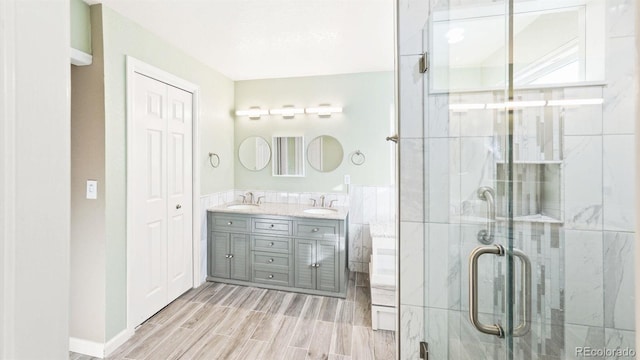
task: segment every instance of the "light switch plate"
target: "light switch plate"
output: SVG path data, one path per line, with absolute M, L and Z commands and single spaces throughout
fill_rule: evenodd
M 349 185 L 350 183 L 350 175 L 344 175 L 344 183 L 345 185 Z
M 97 199 L 97 181 L 95 180 L 87 180 L 86 191 L 86 199 Z

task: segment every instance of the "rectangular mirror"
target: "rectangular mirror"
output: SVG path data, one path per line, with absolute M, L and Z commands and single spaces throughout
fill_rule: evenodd
M 273 176 L 291 176 L 302 177 L 305 175 L 304 170 L 304 140 L 302 136 L 291 136 L 283 137 L 273 137 L 272 147 L 273 149 Z

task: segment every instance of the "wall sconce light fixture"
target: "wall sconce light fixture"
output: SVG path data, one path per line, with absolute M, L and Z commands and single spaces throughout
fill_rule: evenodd
M 256 120 L 254 119 L 259 119 L 263 115 L 268 115 L 270 111 L 266 110 L 262 110 L 258 107 L 251 107 L 250 109 L 246 110 L 237 110 L 235 114 L 237 115 L 235 116 L 247 116 L 251 119 Z
M 235 110 L 235 116 L 246 116 L 254 120 L 259 119 L 264 115 L 280 115 L 286 119 L 290 119 L 300 114 L 316 114 L 321 117 L 329 117 L 335 113 L 342 113 L 342 107 L 337 107 L 326 104 L 322 104 L 317 107 L 302 108 L 298 108 L 291 106 L 285 106 L 281 108 L 277 108 L 268 110 L 263 110 L 259 107 L 252 107 L 246 110 Z
M 277 109 L 270 109 L 269 112 L 272 115 L 281 115 L 286 119 L 294 118 L 296 114 L 302 114 L 305 112 L 303 108 L 295 108 L 292 106 L 285 106 L 285 107 Z
M 306 108 L 305 111 L 308 114 L 317 114 L 322 117 L 329 117 L 334 113 L 341 113 L 342 111 L 342 107 L 333 107 L 329 105 L 321 105 L 318 107 L 314 107 Z

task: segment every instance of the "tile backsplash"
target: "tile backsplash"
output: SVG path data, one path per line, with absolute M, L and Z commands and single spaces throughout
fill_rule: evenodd
M 241 195 L 245 195 L 249 191 L 253 193 L 255 202 L 259 197 L 264 196 L 264 201 L 270 203 L 306 204 L 312 205 L 312 199 L 319 199 L 321 195 L 325 195 L 325 204 L 329 204 L 331 200 L 336 200 L 334 205 L 349 207 L 349 254 L 348 265 L 351 271 L 368 272 L 368 264 L 371 253 L 371 239 L 369 235 L 369 224 L 376 223 L 380 224 L 395 223 L 396 204 L 394 186 L 366 186 L 352 185 L 347 193 L 288 192 L 278 191 L 261 191 L 248 189 L 244 190 L 234 189 L 201 196 L 201 269 L 202 281 L 206 280 L 207 242 L 207 233 L 206 212 L 208 208 L 236 201 L 241 201 Z

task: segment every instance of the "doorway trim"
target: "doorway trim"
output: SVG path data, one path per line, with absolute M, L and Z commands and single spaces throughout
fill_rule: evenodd
M 201 282 L 200 261 L 201 251 L 199 237 L 201 224 L 200 207 L 200 180 L 199 131 L 199 106 L 200 90 L 199 86 L 176 76 L 164 70 L 155 67 L 130 56 L 126 56 L 126 127 L 127 133 L 126 140 L 127 152 L 126 156 L 127 182 L 126 210 L 127 230 L 126 240 L 127 258 L 126 262 L 127 270 L 127 312 L 127 328 L 132 335 L 137 324 L 132 322 L 131 309 L 131 275 L 132 251 L 129 240 L 133 235 L 133 223 L 131 219 L 133 211 L 133 202 L 129 195 L 132 191 L 132 184 L 129 180 L 129 176 L 132 172 L 133 157 L 131 150 L 133 146 L 133 120 L 134 88 L 134 74 L 138 73 L 186 91 L 192 93 L 192 199 L 192 264 L 193 270 L 192 287 L 198 287 Z
M 16 183 L 15 169 L 16 163 L 16 151 L 15 136 L 17 99 L 15 95 L 16 89 L 15 72 L 16 58 L 15 54 L 16 20 L 16 5 L 14 0 L 0 1 L 0 21 L 4 23 L 3 30 L 0 34 L 0 85 L 4 91 L 0 92 L 0 140 L 2 144 L 0 148 L 0 196 L 4 199 L 0 204 L 0 358 L 10 358 L 15 356 L 15 333 L 16 323 L 15 314 L 16 302 L 15 291 L 16 285 L 15 280 L 16 276 L 15 251 L 16 241 L 15 237 L 16 197 L 15 193 Z

